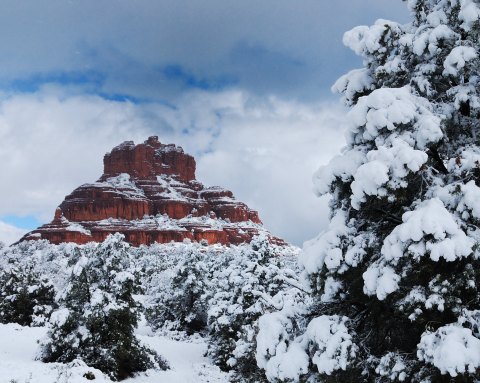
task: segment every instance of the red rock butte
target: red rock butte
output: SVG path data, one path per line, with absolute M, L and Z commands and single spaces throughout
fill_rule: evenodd
M 227 245 L 248 242 L 260 232 L 266 232 L 256 211 L 252 210 L 245 204 L 235 200 L 231 191 L 218 187 L 206 187 L 195 179 L 196 166 L 195 159 L 173 144 L 166 145 L 159 142 L 158 137 L 152 136 L 142 144 L 135 145 L 133 141 L 125 141 L 104 156 L 104 173 L 97 182 L 80 186 L 67 196 L 57 209 L 53 221 L 25 235 L 21 241 L 45 239 L 52 243 L 73 242 L 79 244 L 84 244 L 91 241 L 102 242 L 109 234 L 117 232 L 124 234 L 126 241 L 136 246 L 144 244 L 178 242 L 186 240 L 197 241 L 205 240 L 210 244 L 218 243 Z M 273 243 L 285 245 L 283 240 L 269 235 Z

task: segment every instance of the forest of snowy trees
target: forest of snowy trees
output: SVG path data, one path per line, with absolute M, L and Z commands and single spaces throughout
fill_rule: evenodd
M 300 291 L 295 248 L 271 245 L 266 235 L 258 235 L 250 244 L 229 247 L 202 243 L 175 243 L 136 247 L 128 245 L 120 233 L 109 237 L 102 243 L 52 245 L 45 241 L 31 241 L 0 249 L 0 323 L 16 323 L 27 326 L 49 326 L 47 337 L 41 344 L 38 359 L 43 361 L 68 363 L 80 359 L 88 365 L 106 373 L 113 380 L 121 380 L 152 368 L 169 369 L 168 361 L 140 343 L 134 332 L 140 319 L 144 319 L 153 330 L 200 335 L 208 338 L 208 354 L 215 363 L 230 374 L 232 380 L 257 382 L 265 379 L 255 361 L 256 340 L 259 318 L 265 313 L 279 308 L 284 300 Z
M 480 149 L 477 138 L 480 134 L 480 4 L 474 0 L 408 0 L 412 21 L 404 25 L 381 19 L 372 26 L 358 26 L 345 34 L 344 43 L 363 59 L 364 66 L 341 77 L 333 86 L 350 109 L 346 148 L 313 176 L 317 195 L 331 194 L 329 228 L 307 243 L 298 257 L 292 248 L 272 245 L 266 236 L 259 235 L 249 244 L 228 247 L 201 243 L 186 243 L 131 247 L 118 235 L 110 236 L 104 243 L 51 245 L 43 241 L 26 242 L 0 249 L 0 322 L 32 326 L 49 326 L 48 338 L 40 345 L 39 360 L 66 363 L 79 359 L 118 380 L 152 368 L 169 369 L 169 361 L 140 343 L 134 331 L 141 318 L 155 331 L 173 331 L 198 334 L 208 339 L 208 356 L 236 382 L 479 382 L 480 376 Z

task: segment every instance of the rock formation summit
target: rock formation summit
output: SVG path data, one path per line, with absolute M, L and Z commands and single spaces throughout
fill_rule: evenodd
M 53 243 L 72 242 L 83 244 L 92 241 L 101 242 L 111 233 L 119 232 L 125 235 L 126 240 L 136 246 L 143 244 L 178 242 L 188 239 L 194 241 L 206 240 L 208 243 L 237 244 L 250 241 L 254 235 L 265 231 L 257 212 L 248 208 L 248 206 L 234 199 L 232 192 L 219 187 L 206 187 L 195 179 L 196 160 L 174 144 L 165 145 L 159 142 L 158 137 L 152 136 L 142 144 L 135 145 L 133 141 L 125 141 L 104 156 L 104 173 L 97 182 L 80 186 L 67 196 L 57 209 L 53 221 L 27 234 L 22 240 L 46 239 Z M 284 244 L 281 239 L 270 236 L 273 243 Z

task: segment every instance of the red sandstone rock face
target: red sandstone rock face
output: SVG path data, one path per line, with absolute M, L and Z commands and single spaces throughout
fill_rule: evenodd
M 82 244 L 92 241 L 102 242 L 110 233 L 119 232 L 124 234 L 127 241 L 134 245 L 183 241 L 187 239 L 194 241 L 206 240 L 208 243 L 237 244 L 248 242 L 260 231 L 265 231 L 256 211 L 249 209 L 247 205 L 235 200 L 232 192 L 218 187 L 205 188 L 201 183 L 195 180 L 195 161 L 193 157 L 184 153 L 183 149 L 172 144 L 168 145 L 161 144 L 156 137 L 151 137 L 142 144 L 136 145 L 130 140 L 116 147 L 104 157 L 104 173 L 97 182 L 80 186 L 67 196 L 57 209 L 53 221 L 26 235 L 22 240 L 46 239 L 53 243 L 72 242 Z M 284 244 L 283 240 L 271 236 L 273 243 Z
M 157 175 L 174 175 L 180 180 L 187 182 L 195 179 L 195 171 L 196 165 L 193 157 L 184 153 L 182 147 L 177 147 L 173 144 L 167 145 L 162 144 L 158 141 L 158 137 L 154 136 L 148 139 L 144 144 L 135 145 L 133 141 L 127 141 L 116 147 L 104 157 L 104 174 L 101 179 L 103 180 L 125 173 L 137 179 L 151 180 L 155 180 Z

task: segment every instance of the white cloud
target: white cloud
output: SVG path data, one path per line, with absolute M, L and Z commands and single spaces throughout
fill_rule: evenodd
M 144 123 L 133 105 L 102 100 L 98 97 L 72 97 L 64 99 L 57 95 L 46 92 L 41 94 L 19 95 L 7 98 L 0 102 L 0 161 L 2 168 L 2 187 L 0 191 L 0 215 L 35 215 L 44 221 L 52 217 L 54 209 L 63 199 L 66 194 L 79 184 L 95 180 L 101 175 L 103 154 L 110 148 L 123 140 L 144 138 L 149 130 Z
M 13 244 L 14 243 L 20 239 L 23 235 L 27 233 L 27 230 L 23 229 L 7 224 L 4 222 L 0 221 L 0 242 L 2 242 L 7 245 Z
M 183 145 L 192 152 L 197 152 L 198 178 L 208 184 L 218 184 L 231 189 L 238 198 L 258 210 L 267 227 L 274 233 L 298 244 L 315 235 L 325 226 L 328 220 L 327 199 L 319 199 L 313 194 L 311 178 L 314 171 L 337 153 L 344 142 L 343 129 L 345 110 L 337 104 L 327 103 L 312 105 L 283 101 L 273 97 L 261 100 L 252 98 L 241 92 L 225 92 L 214 96 L 204 93 L 191 94 L 182 99 L 178 114 L 179 126 L 194 124 L 194 135 Z
M 64 97 L 61 93 L 43 91 L 37 94 L 10 96 L 0 102 L 0 162 L 2 166 L 2 186 L 0 193 L 0 215 L 35 215 L 45 222 L 51 220 L 55 208 L 72 189 L 83 183 L 96 180 L 101 175 L 103 154 L 122 141 L 130 139 L 141 142 L 150 134 L 158 134 L 162 142 L 179 144 L 197 158 L 197 178 L 208 186 L 214 184 L 230 188 L 238 198 L 258 210 L 266 225 L 273 233 L 299 244 L 316 234 L 326 223 L 328 217 L 326 202 L 314 197 L 310 178 L 319 165 L 328 161 L 343 143 L 342 129 L 344 110 L 336 104 L 313 105 L 283 101 L 277 98 L 258 98 L 241 91 L 228 91 L 216 93 L 196 92 L 185 94 L 174 102 L 175 108 L 159 104 L 136 105 L 106 100 L 91 96 Z

